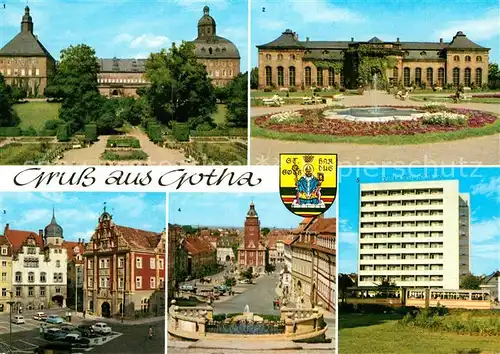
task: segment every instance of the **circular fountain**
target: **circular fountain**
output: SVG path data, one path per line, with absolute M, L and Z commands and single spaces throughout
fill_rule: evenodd
M 419 111 L 412 109 L 408 109 L 388 107 L 375 107 L 363 108 L 356 107 L 340 110 L 331 109 L 323 111 L 323 115 L 328 119 L 343 119 L 351 121 L 366 122 L 381 122 L 398 121 L 415 120 L 421 117 L 424 112 Z

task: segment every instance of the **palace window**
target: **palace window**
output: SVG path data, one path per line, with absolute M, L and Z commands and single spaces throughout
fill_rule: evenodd
M 265 60 L 271 60 L 271 54 L 266 54 L 265 58 L 267 59 Z
M 444 72 L 445 74 L 444 68 L 439 68 L 438 71 L 438 85 L 439 87 L 443 87 L 445 83 L 445 79 Z
M 453 60 L 457 62 L 460 61 L 460 57 L 457 55 L 456 54 L 453 58 Z
M 35 76 L 39 76 L 40 75 L 40 71 L 37 67 L 35 70 Z
M 6 272 L 2 272 L 1 279 L 2 282 L 6 282 L 7 280 L 7 274 Z
M 1 254 L 3 255 L 7 255 L 8 251 L 7 247 L 2 247 L 1 250 Z
M 29 297 L 33 297 L 34 295 L 34 287 L 32 286 L 31 285 L 28 289 L 28 295 Z
M 328 86 L 334 86 L 335 82 L 335 75 L 334 68 L 328 68 Z
M 404 85 L 405 87 L 409 87 L 410 85 L 410 68 L 406 67 L 404 69 L 403 75 L 404 73 Z
M 28 275 L 28 282 L 33 283 L 35 279 L 34 272 L 29 272 Z
M 8 296 L 7 295 L 7 290 L 6 288 L 2 288 L 1 292 L 1 296 L 4 297 Z
M 284 86 L 284 70 L 282 66 L 277 67 L 278 81 L 277 83 L 279 87 Z
M 26 72 L 25 73 L 25 69 L 21 69 L 21 76 L 25 76 Z
M 56 267 L 60 268 L 59 267 L 61 266 L 60 261 L 61 260 L 57 260 L 56 263 Z
M 482 85 L 482 70 L 481 68 L 477 68 L 476 70 L 475 77 L 475 84 L 477 87 L 481 87 Z
M 150 269 L 156 269 L 156 258 L 150 258 Z
M 164 269 L 164 261 L 163 259 L 159 259 L 159 269 Z
M 453 71 L 453 85 L 455 86 L 459 86 L 460 82 L 460 69 L 458 68 L 454 68 Z
M 426 75 L 426 80 L 428 85 L 433 85 L 433 68 L 427 68 Z
M 398 79 L 398 69 L 399 68 L 395 67 L 394 66 L 392 76 L 394 81 L 397 83 Z
M 45 296 L 45 287 L 40 287 L 40 296 Z
M 270 66 L 266 66 L 265 71 L 265 78 L 266 86 L 268 86 L 268 87 L 272 85 L 272 68 Z
M 283 60 L 283 55 L 282 54 L 278 54 L 277 58 L 279 61 Z
M 292 66 L 290 67 L 289 68 L 289 85 L 290 87 L 294 87 L 296 85 L 295 80 L 295 68 L 296 67 Z
M 420 85 L 422 80 L 421 79 L 422 73 L 421 68 L 416 68 L 415 71 L 415 83 L 416 85 Z
M 482 62 L 482 57 L 480 56 L 476 56 L 476 62 Z
M 466 62 L 470 62 L 471 60 L 471 58 L 468 54 L 466 57 L 465 55 L 465 60 Z
M 310 85 L 311 87 L 311 69 L 310 67 L 306 67 L 305 70 L 305 86 L 309 87 Z
M 22 282 L 22 273 L 20 272 L 16 272 L 15 275 L 15 281 L 19 283 Z
M 61 288 L 57 287 L 56 286 L 55 291 L 56 294 L 60 294 L 61 292 Z
M 324 86 L 323 77 L 323 69 L 321 68 L 317 68 L 317 86 L 321 86 L 320 87 Z
M 40 281 L 41 283 L 45 283 L 46 281 L 46 274 L 47 273 L 44 272 L 40 273 Z
M 140 276 L 138 277 L 136 277 L 136 289 L 141 289 L 142 287 L 142 277 Z
M 156 281 L 155 277 L 150 277 L 150 289 L 155 289 L 156 287 Z
M 118 268 L 123 268 L 124 266 L 124 259 L 125 258 L 121 257 L 119 258 L 118 259 Z
M 123 277 L 119 277 L 121 278 L 118 278 L 118 288 L 122 289 L 123 287 L 124 281 Z
M 471 83 L 471 70 L 470 68 L 466 68 L 464 72 L 464 84 L 466 87 L 470 87 Z
M 20 297 L 21 296 L 22 288 L 20 287 L 16 287 L 15 291 L 16 297 Z
M 136 268 L 138 269 L 142 269 L 142 257 L 136 257 Z
M 8 76 L 11 75 L 11 70 L 9 67 L 7 70 L 7 74 Z
M 294 61 L 295 59 L 296 61 L 296 58 L 294 54 L 291 54 L 290 56 L 290 60 Z

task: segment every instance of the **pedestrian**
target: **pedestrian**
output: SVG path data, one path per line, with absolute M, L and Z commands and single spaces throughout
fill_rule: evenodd
M 151 325 L 149 328 L 148 334 L 148 338 L 151 339 L 153 338 L 153 333 L 154 335 L 153 328 Z
M 83 309 L 83 317 L 85 320 L 86 313 L 85 309 L 84 311 Z

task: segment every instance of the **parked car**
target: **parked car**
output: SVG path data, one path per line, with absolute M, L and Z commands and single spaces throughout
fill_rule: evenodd
M 92 325 L 94 332 L 102 334 L 110 334 L 112 333 L 112 329 L 108 325 L 104 323 L 99 322 Z
M 47 315 L 43 312 L 37 312 L 33 317 L 34 320 L 43 321 L 45 321 L 47 319 Z
M 12 318 L 12 323 L 17 324 L 24 324 L 25 322 L 24 317 L 21 315 L 17 315 Z
M 55 341 L 63 339 L 67 334 L 67 332 L 63 331 L 62 331 L 58 328 L 48 328 L 45 333 L 44 336 L 45 339 L 51 341 Z
M 48 316 L 47 317 L 46 322 L 52 324 L 60 324 L 64 323 L 64 321 L 60 316 L 56 315 L 50 315 Z
M 189 284 L 185 284 L 183 285 L 182 285 L 180 289 L 183 291 L 196 292 L 196 288 L 197 289 L 194 285 Z
M 90 340 L 86 338 L 82 338 L 81 334 L 71 333 L 67 334 L 63 339 L 62 337 L 62 341 L 67 342 L 72 344 L 72 346 L 81 348 L 83 347 L 88 348 L 90 345 Z
M 249 279 L 242 279 L 244 280 L 240 280 L 240 284 L 252 284 L 252 281 Z
M 76 329 L 82 336 L 88 338 L 92 338 L 96 337 L 96 334 L 92 326 L 88 326 L 83 325 L 79 326 Z

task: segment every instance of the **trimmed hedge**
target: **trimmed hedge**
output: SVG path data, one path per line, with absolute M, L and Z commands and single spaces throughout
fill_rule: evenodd
M 147 160 L 148 158 L 148 154 L 141 150 L 135 150 L 120 152 L 106 150 L 101 156 L 103 160 L 116 161 L 139 160 Z
M 5 137 L 17 137 L 22 135 L 22 133 L 21 128 L 17 127 L 0 127 L 0 136 Z
M 190 133 L 191 133 L 189 127 L 186 123 L 179 123 L 175 122 L 177 123 L 173 123 L 172 130 L 172 134 L 174 138 L 178 141 L 189 141 Z
M 154 143 L 159 143 L 163 142 L 162 129 L 160 125 L 158 124 L 148 124 L 148 126 L 147 133 L 150 140 Z
M 130 137 L 126 136 L 124 137 L 110 137 L 107 142 L 107 147 L 110 148 L 118 148 L 122 147 L 127 148 L 140 148 L 140 144 L 139 140 L 133 137 Z
M 70 140 L 69 129 L 68 125 L 66 124 L 62 124 L 57 127 L 57 137 L 58 141 L 62 142 L 66 142 Z
M 248 133 L 248 132 L 247 128 L 218 128 L 211 130 L 207 131 L 203 131 L 199 130 L 191 132 L 191 136 L 206 137 L 226 136 L 243 137 L 247 137 Z
M 92 142 L 97 141 L 98 137 L 97 129 L 97 125 L 95 124 L 89 124 L 85 126 L 85 140 L 87 143 L 91 143 Z

